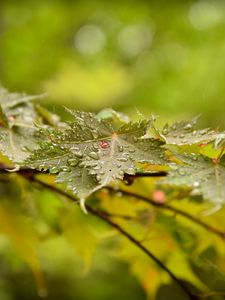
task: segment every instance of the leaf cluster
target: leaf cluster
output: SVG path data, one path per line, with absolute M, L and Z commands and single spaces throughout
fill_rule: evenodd
M 68 113 L 72 115 L 73 120 L 69 122 L 61 122 L 59 117 L 52 114 L 34 101 L 40 97 L 21 94 L 9 93 L 6 89 L 1 89 L 0 98 L 0 120 L 1 124 L 0 133 L 0 152 L 6 156 L 16 165 L 37 170 L 56 174 L 56 182 L 62 183 L 76 195 L 82 203 L 90 194 L 119 180 L 123 180 L 127 175 L 132 176 L 140 175 L 150 176 L 159 170 L 166 170 L 167 174 L 166 178 L 156 181 L 161 188 L 168 186 L 176 186 L 189 188 L 191 195 L 199 195 L 217 205 L 223 205 L 225 197 L 225 166 L 223 160 L 225 132 L 209 129 L 200 129 L 196 128 L 197 118 L 191 120 L 178 122 L 171 125 L 166 124 L 162 129 L 158 128 L 153 117 L 136 121 L 132 121 L 126 116 L 111 109 L 104 110 L 97 114 L 88 112 L 75 111 L 67 109 Z

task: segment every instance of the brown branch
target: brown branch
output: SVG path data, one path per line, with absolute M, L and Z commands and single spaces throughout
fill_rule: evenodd
M 186 286 L 180 279 L 176 277 L 174 273 L 168 268 L 151 252 L 136 239 L 129 233 L 119 225 L 110 219 L 109 215 L 106 213 L 102 211 L 100 211 L 94 208 L 87 204 L 86 203 L 86 207 L 87 211 L 104 221 L 111 226 L 116 229 L 125 237 L 138 247 L 140 249 L 150 258 L 163 270 L 170 276 L 185 293 L 189 298 L 190 299 L 199 299 L 199 297 L 192 294 Z M 31 178 L 24 177 L 27 179 L 37 183 L 44 187 L 49 189 L 56 193 L 57 193 L 73 201 L 74 202 L 78 203 L 77 199 L 75 198 L 70 194 L 69 194 L 64 191 L 33 177 L 33 178 L 29 177 Z
M 159 208 L 164 209 L 171 211 L 176 214 L 178 214 L 184 217 L 185 218 L 190 220 L 209 231 L 215 234 L 224 240 L 225 240 L 225 232 L 219 230 L 219 229 L 215 228 L 193 216 L 181 210 L 171 206 L 167 204 L 161 204 L 154 201 L 144 196 L 137 194 L 133 192 L 129 192 L 121 189 L 116 191 L 111 187 L 105 187 L 109 190 L 115 192 L 120 192 L 125 195 L 137 198 L 150 204 L 154 206 Z M 168 172 L 164 171 L 157 171 L 159 172 L 137 173 L 135 175 L 131 175 L 125 174 L 124 176 L 124 180 L 129 184 L 131 184 L 135 178 L 144 177 L 159 177 L 166 176 Z M 33 178 L 35 174 L 48 173 L 48 171 L 45 172 L 36 170 L 35 169 L 25 168 L 23 168 L 23 167 L 18 170 L 15 172 L 25 177 Z M 0 164 L 0 174 L 2 173 L 4 174 L 14 170 L 16 168 L 13 166 L 8 165 L 1 163 Z
M 101 212 L 87 205 L 87 210 L 92 214 L 103 220 L 108 224 L 119 231 L 120 233 L 134 244 L 140 249 L 151 259 L 163 270 L 171 277 L 190 299 L 199 299 L 199 297 L 192 294 L 183 282 L 183 281 L 176 277 L 174 273 L 161 261 L 151 252 L 129 233 L 116 223 L 111 220 L 108 216 L 108 215 Z
M 128 191 L 121 189 L 116 189 L 116 190 L 112 187 L 104 187 L 107 189 L 115 193 L 121 193 L 124 195 L 136 198 L 160 209 L 164 209 L 170 211 L 183 217 L 193 222 L 207 230 L 215 234 L 224 240 L 225 240 L 225 232 L 218 230 L 220 229 L 215 228 L 208 224 L 204 222 L 184 211 L 174 207 L 167 204 L 162 204 L 154 201 L 150 199 L 149 198 L 133 192 Z
M 46 171 L 41 171 L 34 169 L 26 167 L 20 167 L 19 169 L 15 169 L 15 166 L 9 165 L 2 163 L 0 163 L 0 174 L 6 174 L 15 170 L 15 173 L 24 174 L 38 174 L 47 173 L 48 175 L 49 171 L 48 170 Z M 167 172 L 165 171 L 153 171 L 151 172 L 145 172 L 147 173 L 138 172 L 133 175 L 125 174 L 124 176 L 124 180 L 133 180 L 137 178 L 146 177 L 163 177 L 167 175 Z
M 192 221 L 202 227 L 211 232 L 215 234 L 224 240 L 225 240 L 225 232 L 219 230 L 219 229 L 215 228 L 193 216 L 181 210 L 171 206 L 167 204 L 161 204 L 154 201 L 144 196 L 137 194 L 133 192 L 129 192 L 121 189 L 116 191 L 111 187 L 105 187 L 109 190 L 115 192 L 120 192 L 125 195 L 137 198 L 150 204 L 154 206 L 159 208 L 164 209 L 171 211 L 176 214 L 178 214 L 191 221 Z M 158 171 L 160 172 L 142 173 L 136 173 L 135 175 L 131 175 L 125 174 L 124 179 L 129 184 L 131 184 L 135 178 L 144 177 L 155 177 L 166 176 L 168 172 L 162 171 Z M 26 168 L 21 168 L 15 172 L 23 176 L 31 178 L 36 174 L 43 173 L 43 172 L 37 170 Z M 7 165 L 2 163 L 0 163 L 0 174 L 3 173 L 9 173 L 9 171 L 13 171 L 15 168 L 12 166 Z

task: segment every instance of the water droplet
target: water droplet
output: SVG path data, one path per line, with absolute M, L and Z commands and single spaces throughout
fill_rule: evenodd
M 77 147 L 71 147 L 71 149 L 69 149 L 73 152 L 75 152 L 79 151 L 79 148 Z
M 50 169 L 50 173 L 55 174 L 59 172 L 60 171 L 59 167 L 53 167 Z
M 100 168 L 99 164 L 98 166 L 97 164 L 96 166 L 92 168 L 95 170 L 99 170 Z
M 185 136 L 185 134 L 181 134 L 180 137 L 180 138 L 184 138 Z
M 129 153 L 134 153 L 135 151 L 135 149 L 129 149 L 129 151 L 128 149 Z
M 85 164 L 82 160 L 78 165 L 78 167 L 82 168 L 86 165 Z
M 62 169 L 62 171 L 66 172 L 70 171 L 70 168 L 67 166 L 63 166 Z
M 99 157 L 98 153 L 94 152 L 91 152 L 87 155 L 90 157 L 97 160 L 99 159 Z
M 83 153 L 80 151 L 76 152 L 74 152 L 74 155 L 79 158 L 82 158 L 83 157 Z
M 123 152 L 124 150 L 123 146 L 118 146 L 118 150 L 119 152 Z
M 193 183 L 193 187 L 197 187 L 201 184 L 200 183 L 196 181 Z
M 73 167 L 77 165 L 79 161 L 80 160 L 74 159 L 68 159 L 68 161 L 67 161 L 69 165 Z
M 119 171 L 119 175 L 122 176 L 124 176 L 124 172 L 123 171 Z
M 117 161 L 126 162 L 129 160 L 127 158 L 123 157 L 117 159 L 119 160 Z
M 191 129 L 192 127 L 192 125 L 190 123 L 186 125 L 185 128 L 186 129 Z
M 133 138 L 134 143 L 135 142 L 139 141 L 138 140 L 138 139 L 135 135 Z

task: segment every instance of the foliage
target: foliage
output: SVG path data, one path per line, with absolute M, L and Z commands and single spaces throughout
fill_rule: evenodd
M 223 216 L 225 199 L 224 131 L 196 128 L 197 119 L 178 122 L 158 128 L 154 117 L 133 121 L 123 114 L 107 109 L 97 114 L 66 109 L 73 120 L 64 122 L 58 117 L 36 103 L 37 96 L 32 97 L 18 94 L 11 94 L 2 88 L 0 102 L 1 107 L 0 148 L 2 155 L 1 172 L 8 183 L 2 185 L 2 197 L 6 201 L 1 204 L 1 230 L 8 235 L 18 251 L 34 272 L 40 296 L 46 296 L 46 289 L 36 246 L 43 237 L 33 225 L 31 219 L 37 219 L 39 223 L 45 224 L 48 239 L 63 232 L 63 236 L 71 246 L 84 260 L 86 272 L 90 269 L 95 249 L 108 236 L 113 235 L 106 229 L 90 226 L 87 220 L 93 218 L 79 213 L 73 206 L 65 206 L 53 196 L 45 196 L 48 190 L 81 204 L 83 210 L 105 222 L 120 233 L 114 250 L 120 258 L 131 264 L 131 272 L 137 277 L 149 297 L 163 298 L 166 290 L 174 289 L 173 294 L 181 299 L 193 299 L 210 294 L 211 299 L 220 299 L 224 291 L 224 249 L 225 234 L 222 229 L 225 225 Z M 35 193 L 42 193 L 42 197 L 36 199 L 37 215 L 33 214 L 32 210 L 21 208 L 20 201 Z M 10 207 L 7 200 L 14 197 L 18 200 L 12 212 L 14 217 L 10 216 Z M 210 215 L 208 222 L 198 215 L 203 208 Z M 210 271 L 215 277 L 215 284 L 208 285 Z M 202 240 L 202 233 L 206 229 L 210 234 Z M 38 192 L 33 190 L 39 187 L 45 188 Z M 56 186 L 54 179 L 63 186 Z M 26 223 L 33 229 L 28 231 Z M 127 244 L 130 239 L 134 246 Z M 150 258 L 156 263 L 153 267 Z M 175 267 L 180 262 L 179 270 Z M 12 175 L 7 172 L 15 171 Z M 88 197 L 87 204 L 83 203 Z

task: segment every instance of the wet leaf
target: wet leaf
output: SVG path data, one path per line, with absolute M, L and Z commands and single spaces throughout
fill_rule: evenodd
M 163 184 L 167 184 L 177 186 L 187 186 L 191 188 L 193 195 L 202 194 L 205 199 L 215 204 L 223 205 L 225 202 L 225 165 L 223 161 L 219 162 L 201 155 L 178 155 L 177 153 L 176 157 L 185 164 L 180 165 L 174 164 L 171 165 L 172 169 L 167 177 L 160 182 Z
M 123 179 L 124 174 L 135 174 L 137 163 L 162 164 L 167 164 L 163 151 L 160 147 L 163 143 L 149 138 L 145 138 L 146 131 L 151 125 L 151 121 L 147 120 L 140 121 L 135 123 L 131 122 L 124 124 L 117 129 L 118 124 L 107 118 L 99 119 L 95 114 L 75 111 L 70 111 L 73 115 L 75 120 L 65 128 L 56 129 L 50 128 L 45 130 L 41 129 L 40 135 L 45 142 L 40 145 L 40 149 L 36 150 L 29 158 L 26 162 L 27 166 L 44 170 L 50 170 L 51 173 L 59 173 L 57 181 L 66 184 L 80 199 L 84 199 L 91 193 L 117 179 Z
M 171 125 L 165 125 L 162 131 L 158 131 L 158 133 L 162 139 L 166 144 L 173 145 L 190 145 L 204 143 L 204 142 L 208 143 L 214 140 L 214 144 L 217 148 L 222 139 L 223 141 L 225 137 L 225 132 L 219 132 L 216 130 L 212 130 L 208 128 L 202 129 L 196 129 L 196 125 L 197 123 L 198 117 L 195 118 L 191 120 L 177 122 Z
M 38 119 L 38 116 L 35 110 L 33 104 L 29 101 L 40 98 L 40 96 L 28 96 L 24 94 L 10 93 L 5 89 L 1 88 L 0 91 L 0 97 L 1 117 L 4 121 L 3 124 L 4 126 L 0 128 L 0 151 L 5 155 L 11 160 L 16 163 L 24 161 L 28 157 L 29 153 L 26 148 L 33 149 L 37 146 L 37 138 L 35 135 L 37 129 L 34 124 Z

